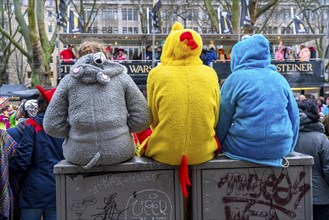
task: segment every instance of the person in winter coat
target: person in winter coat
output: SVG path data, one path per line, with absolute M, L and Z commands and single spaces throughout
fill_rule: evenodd
M 135 151 L 135 146 L 132 134 L 130 133 L 143 131 L 148 128 L 151 122 L 151 114 L 144 96 L 132 79 L 127 73 L 126 67 L 118 63 L 106 60 L 103 47 L 97 43 L 91 42 L 86 42 L 79 50 L 79 59 L 71 68 L 70 74 L 66 75 L 61 81 L 48 108 L 45 116 L 44 125 L 46 132 L 52 136 L 66 138 L 63 147 L 65 159 L 69 162 L 79 165 L 86 169 L 88 169 L 96 165 L 109 165 L 123 162 L 134 157 Z
M 298 109 L 295 98 L 287 81 L 276 69 L 275 65 L 271 65 L 271 60 L 269 46 L 269 41 L 262 35 L 256 34 L 237 43 L 233 48 L 232 53 L 231 66 L 232 72 L 226 80 L 221 89 L 221 101 L 219 122 L 216 129 L 223 152 L 230 158 L 239 160 L 243 160 L 266 165 L 278 167 L 282 167 L 283 158 L 293 151 L 295 145 L 297 140 L 299 126 Z
M 315 46 L 311 46 L 309 47 L 310 55 L 311 60 L 312 59 L 316 59 L 316 51 L 314 47 Z
M 9 163 L 10 174 L 16 175 L 17 174 L 24 173 L 24 179 L 20 190 L 18 204 L 21 211 L 21 220 L 40 220 L 41 216 L 45 220 L 56 220 L 56 189 L 55 176 L 53 172 L 53 168 L 55 164 L 64 159 L 62 148 L 63 139 L 51 137 L 45 131 L 43 127 L 43 123 L 45 112 L 56 88 L 54 88 L 48 91 L 39 86 L 35 87 L 40 91 L 41 94 L 38 99 L 38 112 L 36 116 L 26 121 L 22 140 L 16 150 Z
M 301 45 L 300 48 L 300 50 L 298 54 L 298 57 L 300 61 L 309 61 L 311 56 L 311 52 L 310 51 L 305 45 Z
M 38 108 L 37 104 L 37 100 L 23 100 L 21 104 L 20 104 L 16 114 L 16 118 L 18 119 L 16 126 L 7 130 L 8 134 L 18 143 L 20 143 L 22 139 L 24 131 L 25 126 L 25 122 L 30 118 L 32 118 L 36 116 L 37 112 L 37 108 Z
M 324 133 L 325 131 L 324 127 L 319 118 L 318 109 L 317 104 L 315 100 L 306 99 L 298 102 L 298 106 L 300 110 L 299 117 L 300 115 L 300 125 L 298 141 L 296 146 L 295 151 L 310 155 L 314 157 L 314 163 L 312 167 L 312 177 L 313 199 L 313 220 L 320 220 L 329 219 L 329 142 L 327 137 Z
M 207 65 L 211 67 L 213 67 L 213 61 L 214 63 L 217 59 L 217 58 L 216 52 L 213 47 L 211 47 L 209 51 L 206 52 L 206 55 L 204 59 L 207 61 Z
M 275 61 L 280 62 L 285 61 L 284 52 L 284 47 L 280 46 L 276 52 L 275 53 Z

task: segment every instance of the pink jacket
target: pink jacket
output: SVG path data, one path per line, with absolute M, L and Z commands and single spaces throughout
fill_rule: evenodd
M 279 48 L 275 53 L 275 61 L 281 62 L 279 61 L 285 61 L 284 54 L 284 49 L 283 51 L 284 48 L 283 47 L 279 47 Z
M 305 47 L 306 48 L 304 48 L 299 52 L 298 56 L 300 61 L 309 61 L 310 59 L 310 54 L 311 56 L 310 51 L 309 49 Z

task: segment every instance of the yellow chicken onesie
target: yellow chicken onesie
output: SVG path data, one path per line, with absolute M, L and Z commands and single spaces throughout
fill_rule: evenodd
M 202 64 L 200 57 L 203 45 L 201 36 L 192 29 L 184 29 L 180 23 L 176 22 L 173 27 L 164 44 L 161 59 L 161 64 L 150 71 L 147 81 L 147 86 L 148 104 L 151 110 L 153 120 L 151 125 L 152 133 L 149 138 L 145 151 L 145 156 L 150 157 L 160 162 L 172 165 L 180 165 L 179 173 L 182 190 L 185 197 L 187 197 L 186 185 L 191 185 L 188 176 L 188 169 L 187 165 L 199 164 L 211 160 L 214 156 L 219 147 L 215 133 L 215 129 L 218 119 L 220 103 L 220 94 L 217 73 L 211 68 Z

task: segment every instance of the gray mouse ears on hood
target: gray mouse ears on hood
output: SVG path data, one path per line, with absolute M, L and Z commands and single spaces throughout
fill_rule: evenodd
M 70 74 L 73 78 L 88 84 L 93 83 L 107 84 L 111 79 L 113 77 L 119 74 L 123 73 L 127 73 L 126 67 L 118 63 L 107 60 L 105 56 L 102 52 L 97 52 L 99 53 L 85 55 L 78 59 L 78 61 L 71 67 Z

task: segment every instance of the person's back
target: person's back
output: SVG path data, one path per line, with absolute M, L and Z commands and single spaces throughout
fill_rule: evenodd
M 324 133 L 324 127 L 319 119 L 318 108 L 315 100 L 306 99 L 299 102 L 298 104 L 300 111 L 300 127 L 297 145 L 296 144 L 295 151 L 310 155 L 314 157 L 314 163 L 312 167 L 313 208 L 313 220 L 320 220 L 329 219 L 329 142 L 327 137 Z
M 211 49 L 207 52 L 206 53 L 205 59 L 207 60 L 207 65 L 211 67 L 213 67 L 213 62 L 217 60 L 217 56 L 215 51 L 214 48 L 209 48 Z
M 215 137 L 215 128 L 218 116 L 220 97 L 217 74 L 213 69 L 207 66 L 203 65 L 199 57 L 202 49 L 202 40 L 199 34 L 190 29 L 183 29 L 181 24 L 175 23 L 171 31 L 164 44 L 161 59 L 161 64 L 150 71 L 147 81 L 147 87 L 148 103 L 153 116 L 151 127 L 153 131 L 149 139 L 146 150 L 145 155 L 161 162 L 172 165 L 187 164 L 198 164 L 209 160 L 213 158 L 218 147 Z M 186 191 L 183 191 L 185 196 L 187 195 Z
M 39 112 L 33 119 L 29 119 L 26 123 L 22 140 L 15 152 L 10 161 L 10 173 L 15 174 L 24 173 L 24 178 L 20 192 L 18 203 L 21 210 L 21 220 L 40 219 L 42 215 L 44 220 L 56 220 L 56 185 L 55 176 L 53 172 L 53 168 L 55 164 L 64 159 L 63 155 L 62 144 L 65 139 L 56 138 L 52 137 L 45 133 L 43 126 L 43 120 L 46 109 L 55 89 L 47 91 L 40 87 L 37 87 L 42 94 L 38 99 Z
M 223 85 L 221 89 L 221 97 L 220 118 L 216 130 L 219 137 L 223 152 L 227 154 L 230 158 L 245 160 L 262 164 L 281 167 L 282 158 L 286 156 L 292 151 L 297 139 L 299 123 L 297 105 L 294 96 L 288 83 L 284 77 L 276 71 L 276 67 L 271 64 L 271 60 L 268 41 L 263 35 L 254 35 L 241 41 L 234 46 L 232 51 L 231 66 L 232 72 Z M 247 49 L 253 47 L 253 50 Z

